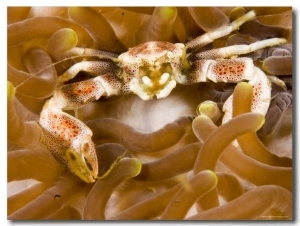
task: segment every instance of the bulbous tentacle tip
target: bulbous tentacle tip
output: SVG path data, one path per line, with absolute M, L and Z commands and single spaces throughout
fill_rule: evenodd
M 78 36 L 76 32 L 73 29 L 69 28 L 62 28 L 54 33 L 49 39 L 47 47 L 48 52 L 55 56 L 56 57 L 63 55 L 65 52 L 70 50 L 78 44 Z
M 130 177 L 134 177 L 136 176 L 140 173 L 142 165 L 140 161 L 136 158 L 132 158 L 124 157 L 126 155 L 127 151 L 125 151 L 122 155 L 118 156 L 110 166 L 108 170 L 103 174 L 95 178 L 99 180 L 106 178 L 112 171 L 120 162 L 124 162 L 130 161 L 131 166 L 132 167 L 128 168 L 128 174 L 132 176 Z
M 11 82 L 7 81 L 7 100 L 11 100 L 15 95 L 15 88 Z
M 176 7 L 159 7 L 158 10 L 159 16 L 160 16 L 162 20 L 166 20 L 166 21 L 171 19 L 177 16 L 177 11 Z
M 293 69 L 293 60 L 292 56 L 270 56 L 264 60 L 262 66 L 263 70 L 272 75 L 292 75 Z
M 142 165 L 139 159 L 135 158 L 131 158 L 132 166 L 132 172 L 130 173 L 132 176 L 133 177 L 137 176 L 140 172 L 142 167 Z M 124 159 L 126 159 L 125 157 Z
M 216 122 L 221 118 L 222 114 L 216 103 L 212 101 L 205 101 L 198 105 L 198 106 L 196 110 L 197 115 L 205 115 L 212 119 L 215 123 Z

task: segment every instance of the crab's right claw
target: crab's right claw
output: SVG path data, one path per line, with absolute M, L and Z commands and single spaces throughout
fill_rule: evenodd
M 47 102 L 42 112 L 41 111 L 40 124 L 44 133 L 44 142 L 46 147 L 58 161 L 67 166 L 70 170 L 72 172 L 86 182 L 90 183 L 94 182 L 98 172 L 98 162 L 95 147 L 92 141 L 92 131 L 82 122 L 76 118 L 58 109 L 52 108 L 48 108 Z

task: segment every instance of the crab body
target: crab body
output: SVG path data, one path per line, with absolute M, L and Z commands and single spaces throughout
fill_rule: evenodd
M 181 80 L 183 73 L 188 65 L 186 57 L 186 50 L 184 45 L 180 43 L 174 44 L 162 41 L 158 42 L 153 41 L 141 44 L 120 55 L 119 59 L 123 68 L 123 74 L 122 76 L 131 78 L 130 81 L 130 90 L 145 100 L 151 99 L 155 96 L 158 98 L 163 98 L 169 95 L 171 91 L 175 88 L 177 81 Z
M 236 56 L 268 47 L 285 43 L 286 39 L 275 38 L 256 42 L 249 45 L 239 45 L 210 50 L 202 52 L 196 50 L 216 39 L 229 34 L 234 30 L 238 29 L 240 25 L 255 18 L 255 13 L 251 11 L 227 26 L 211 31 L 185 44 L 179 43 L 175 44 L 163 41 L 153 41 L 141 44 L 132 48 L 118 56 L 100 51 L 98 55 L 100 61 L 84 61 L 76 64 L 69 68 L 63 75 L 58 78 L 59 85 L 53 96 L 46 104 L 41 114 L 40 123 L 45 132 L 45 142 L 46 146 L 58 160 L 68 166 L 70 170 L 86 182 L 93 182 L 97 179 L 98 163 L 94 146 L 92 142 L 92 133 L 88 127 L 78 119 L 62 111 L 64 110 L 77 109 L 103 96 L 120 95 L 130 93 L 134 93 L 144 100 L 167 97 L 175 87 L 177 83 L 185 85 L 208 81 L 219 82 L 235 82 L 248 81 L 255 89 L 252 105 L 252 110 L 263 114 L 267 112 L 271 96 L 271 86 L 266 76 L 259 68 L 255 67 L 251 58 L 237 58 Z M 84 81 L 68 84 L 63 84 L 77 75 L 79 71 L 85 71 L 98 76 Z M 230 97 L 224 104 L 223 110 L 224 114 L 223 123 L 227 122 L 232 116 L 232 98 Z M 96 50 L 76 47 L 76 51 L 80 52 L 97 54 Z

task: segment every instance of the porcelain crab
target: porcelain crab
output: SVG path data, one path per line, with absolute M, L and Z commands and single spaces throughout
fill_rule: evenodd
M 76 110 L 90 102 L 97 100 L 102 96 L 109 96 L 134 93 L 144 100 L 167 97 L 175 87 L 177 83 L 187 85 L 210 80 L 214 82 L 228 82 L 237 83 L 241 81 L 248 81 L 254 88 L 252 110 L 263 114 L 267 112 L 271 96 L 271 85 L 265 73 L 255 66 L 251 58 L 237 56 L 271 46 L 284 44 L 287 40 L 279 38 L 274 38 L 255 42 L 249 45 L 239 45 L 231 46 L 199 52 L 198 49 L 238 29 L 242 24 L 255 18 L 255 11 L 250 11 L 226 26 L 217 29 L 204 34 L 185 44 L 179 43 L 174 44 L 162 41 L 151 41 L 131 48 L 120 56 L 104 51 L 76 47 L 73 51 L 75 55 L 93 55 L 100 59 L 96 61 L 83 61 L 75 64 L 59 77 L 57 89 L 51 99 L 47 101 L 41 113 L 39 122 L 45 134 L 45 145 L 57 160 L 66 165 L 70 170 L 84 181 L 90 183 L 98 179 L 98 163 L 95 149 L 92 139 L 92 131 L 79 119 L 68 114 L 63 110 Z M 75 77 L 81 70 L 96 75 L 94 78 L 69 84 L 64 83 Z M 223 109 L 224 113 L 223 124 L 231 118 L 231 97 L 225 103 Z

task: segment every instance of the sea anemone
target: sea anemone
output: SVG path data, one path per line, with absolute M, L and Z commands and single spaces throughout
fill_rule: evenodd
M 252 8 L 234 7 L 21 7 L 8 7 L 8 81 L 7 85 L 8 127 L 8 219 L 14 220 L 206 220 L 293 220 L 292 112 L 292 7 L 256 7 Z M 185 43 L 206 32 L 226 24 L 253 9 L 257 12 L 257 19 L 244 24 L 239 30 L 202 48 L 208 49 L 237 44 L 247 44 L 263 39 L 277 37 L 288 39 L 288 44 L 257 51 L 246 55 L 253 59 L 254 63 L 268 74 L 272 83 L 272 97 L 269 110 L 265 116 L 250 111 L 254 89 L 247 83 L 231 84 L 207 82 L 186 86 L 180 85 L 165 99 L 144 101 L 133 94 L 100 99 L 83 107 L 81 114 L 82 121 L 92 130 L 99 164 L 99 176 L 107 171 L 118 156 L 122 156 L 110 171 L 108 176 L 93 183 L 85 183 L 60 164 L 43 145 L 43 132 L 39 125 L 39 115 L 46 100 L 51 97 L 56 88 L 58 76 L 76 62 L 74 56 L 79 47 L 86 47 L 118 54 L 125 52 L 129 48 L 148 41 L 164 41 Z M 233 118 L 225 124 L 221 124 L 223 102 L 233 93 Z M 87 75 L 81 72 L 74 80 L 84 79 Z

